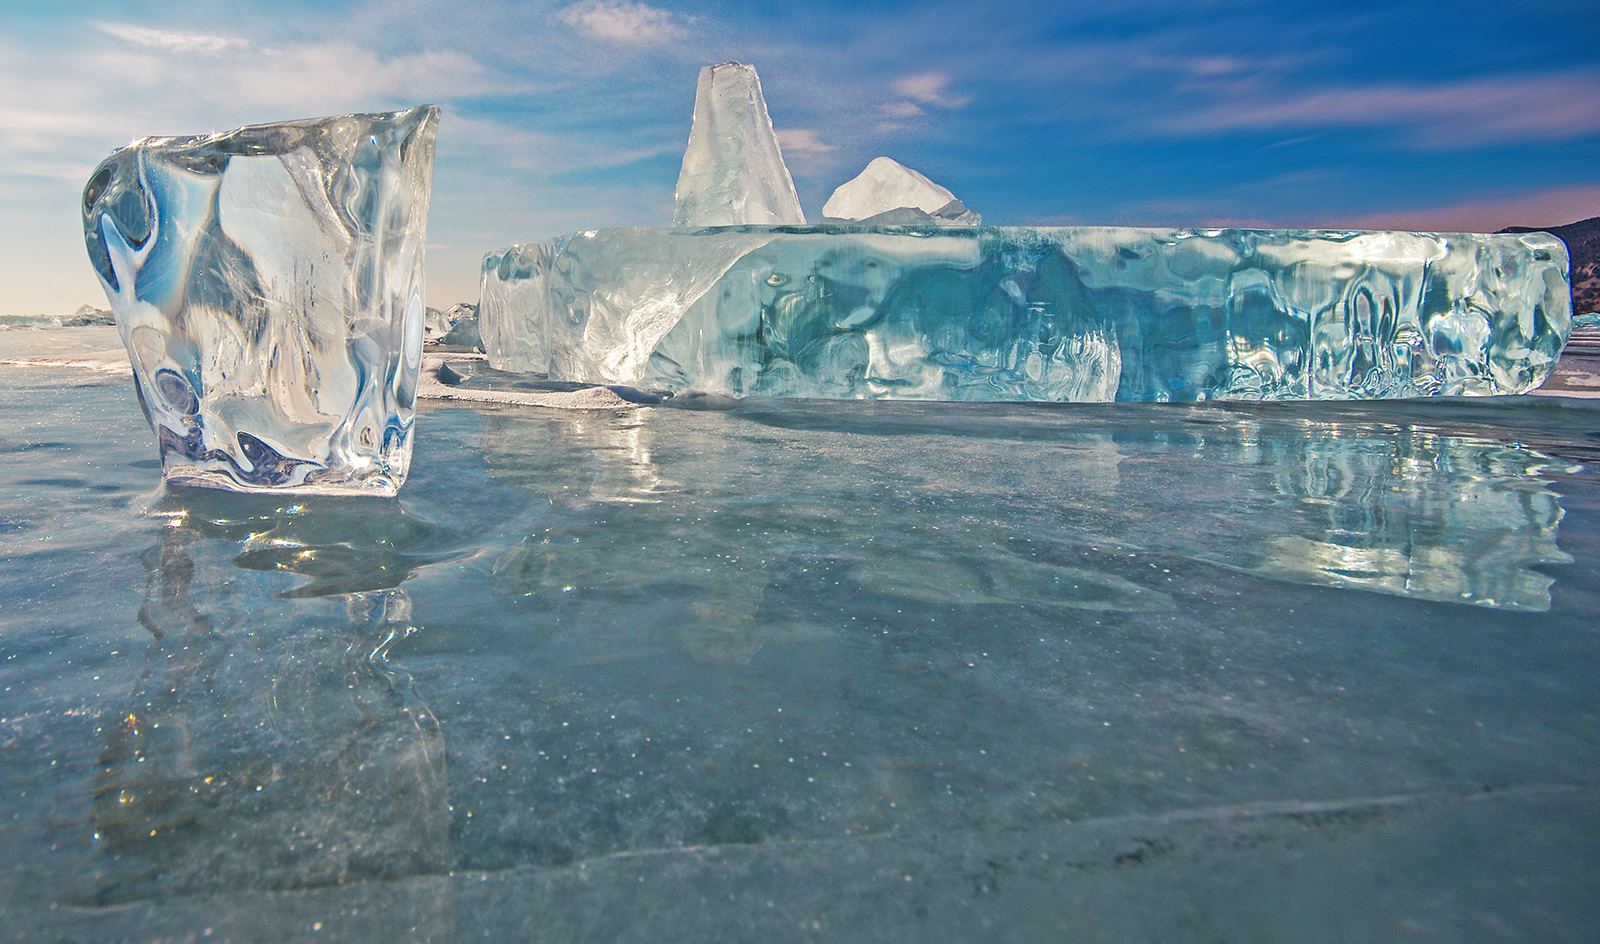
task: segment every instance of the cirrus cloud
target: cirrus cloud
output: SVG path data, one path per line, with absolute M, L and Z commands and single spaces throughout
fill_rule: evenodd
M 937 71 L 904 76 L 894 81 L 891 86 L 897 94 L 919 105 L 948 109 L 962 108 L 971 102 L 971 95 L 952 95 L 948 90 L 951 79 L 946 75 Z
M 240 38 L 208 34 L 174 31 L 113 22 L 90 22 L 92 27 L 110 36 L 141 46 L 180 52 L 194 52 L 217 54 L 233 49 L 247 49 L 252 44 Z
M 1232 97 L 1184 115 L 1166 116 L 1157 120 L 1162 130 L 1194 134 L 1212 134 L 1230 131 L 1368 126 L 1399 128 L 1410 145 L 1423 150 L 1489 145 L 1518 140 L 1537 141 L 1567 140 L 1600 134 L 1600 73 L 1568 72 L 1524 77 L 1496 77 L 1432 85 L 1380 84 Z
M 776 129 L 774 133 L 780 147 L 784 153 L 794 155 L 816 155 L 834 151 L 835 147 L 820 140 L 815 129 L 795 128 L 793 129 Z
M 634 46 L 659 45 L 677 40 L 686 35 L 686 30 L 670 12 L 641 3 L 627 0 L 585 0 L 564 9 L 558 16 L 561 21 L 591 39 Z

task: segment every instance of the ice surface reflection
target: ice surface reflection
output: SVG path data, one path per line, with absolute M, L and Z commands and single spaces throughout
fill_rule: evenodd
M 1511 609 L 1548 610 L 1552 578 L 1540 567 L 1572 561 L 1556 542 L 1563 510 L 1547 479 L 1578 472 L 1581 465 L 1524 446 L 1452 434 L 1379 416 L 1321 419 L 1312 410 L 1121 408 L 1114 425 L 1101 407 L 938 409 L 786 402 L 735 407 L 730 418 L 817 432 L 806 439 L 745 438 L 694 451 L 672 441 L 683 422 L 652 413 L 588 414 L 532 425 L 493 416 L 482 443 L 495 472 L 557 502 L 557 512 L 494 565 L 498 581 L 517 592 L 646 591 L 679 585 L 695 587 L 706 610 L 738 626 L 757 619 L 765 583 L 802 561 L 826 560 L 861 587 L 931 603 L 1034 604 L 1131 611 L 1166 607 L 1164 592 L 1129 582 L 1110 568 L 1082 566 L 1066 548 L 1086 543 L 1126 552 L 1158 550 L 1274 579 Z M 571 460 L 558 476 L 528 456 L 551 452 L 552 439 Z M 972 470 L 998 442 L 1004 463 L 978 478 Z M 760 454 L 764 444 L 785 450 L 782 463 Z M 965 501 L 976 506 L 943 522 L 951 507 Z M 1214 487 L 1219 473 L 1235 479 L 1226 490 Z
M 95 779 L 91 820 L 105 863 L 91 900 L 97 904 L 214 890 L 297 888 L 432 872 L 451 860 L 444 745 L 432 709 L 387 657 L 392 644 L 417 632 L 410 596 L 398 586 L 421 562 L 445 559 L 436 530 L 385 500 L 334 501 L 311 509 L 173 490 L 155 511 L 165 522 L 159 542 L 140 555 L 148 585 L 137 619 L 151 635 L 141 676 L 122 711 L 104 726 L 105 741 Z M 311 579 L 286 581 L 279 571 Z
M 1280 494 L 1290 499 L 1303 527 L 1263 536 L 1254 555 L 1245 547 L 1234 548 L 1236 565 L 1278 578 L 1506 608 L 1548 610 L 1553 579 L 1538 566 L 1572 561 L 1557 545 L 1558 525 L 1564 514 L 1558 495 L 1544 483 L 1553 474 L 1575 474 L 1581 466 L 1528 449 L 1413 429 L 1365 437 L 1344 437 L 1328 428 L 1299 441 L 1286 438 L 1270 445 L 1263 459 Z
M 1596 725 L 1593 614 L 1600 595 L 1600 454 L 1592 405 L 1517 400 L 1391 404 L 1049 405 L 743 401 L 726 410 L 429 406 L 405 500 L 310 500 L 139 489 L 152 460 L 126 385 L 58 388 L 43 380 L 0 409 L 12 421 L 0 453 L 0 818 L 0 907 L 17 940 L 299 940 L 587 940 L 1050 939 L 1066 925 L 1097 939 L 1249 939 L 1267 912 L 1302 940 L 1398 939 L 1423 926 L 1450 940 L 1581 938 L 1593 911 Z M 120 436 L 87 435 L 120 417 L 132 419 Z

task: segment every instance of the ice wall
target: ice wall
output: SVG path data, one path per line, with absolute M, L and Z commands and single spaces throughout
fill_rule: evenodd
M 801 224 L 805 222 L 791 178 L 781 154 L 754 67 L 730 61 L 702 68 L 699 78 L 692 129 L 677 188 L 673 225 L 683 227 Z
M 602 230 L 491 254 L 485 266 L 480 314 L 491 365 L 561 379 L 743 395 L 954 400 L 1189 401 L 1216 399 L 1347 399 L 1525 392 L 1543 382 L 1559 356 L 1571 326 L 1566 249 L 1548 234 L 1507 235 L 1109 228 L 1020 229 L 828 225 L 808 228 L 747 227 L 700 233 L 658 229 Z
M 393 494 L 406 478 L 423 329 L 423 259 L 438 108 L 423 105 L 407 111 L 291 121 L 202 136 L 148 138 L 113 153 L 91 175 L 82 204 L 87 249 L 129 351 L 139 396 L 157 436 L 165 475 L 170 482 L 238 490 L 302 490 Z

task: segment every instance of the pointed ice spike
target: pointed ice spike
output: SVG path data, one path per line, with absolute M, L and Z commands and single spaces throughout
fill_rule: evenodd
M 915 210 L 928 215 L 929 221 L 949 225 L 981 225 L 981 217 L 964 206 L 951 191 L 935 183 L 922 174 L 887 157 L 877 157 L 857 177 L 840 186 L 825 204 L 823 214 L 827 219 L 897 223 L 899 219 L 877 219 L 884 214 L 899 210 Z
M 705 67 L 700 72 L 692 129 L 677 188 L 674 225 L 683 227 L 804 224 L 805 220 L 790 175 L 784 163 L 763 98 L 759 79 L 754 67 L 731 61 Z

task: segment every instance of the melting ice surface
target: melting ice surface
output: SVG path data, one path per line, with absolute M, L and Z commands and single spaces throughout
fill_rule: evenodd
M 1600 497 L 1594 402 L 1532 398 L 1411 402 L 1061 405 L 744 401 L 726 413 L 663 408 L 586 412 L 427 405 L 404 500 L 295 499 L 150 488 L 148 441 L 127 385 L 7 368 L 0 411 L 0 911 L 18 940 L 347 940 L 1050 940 L 1065 926 L 1080 940 L 1582 940 L 1592 927 L 1600 807 L 1594 614 L 1600 605 Z
M 344 116 L 255 126 L 213 135 L 145 139 L 114 153 L 92 173 L 82 202 L 87 247 L 129 351 L 143 409 L 158 437 L 165 476 L 175 483 L 245 491 L 289 488 L 393 495 L 404 481 L 411 450 L 412 418 L 423 331 L 423 259 L 437 108 L 422 106 L 403 113 Z
M 487 352 L 494 367 L 570 380 L 760 396 L 945 400 L 1190 401 L 1221 399 L 1352 399 L 1525 392 L 1548 376 L 1571 329 L 1565 246 L 1547 234 L 1501 235 L 1302 231 L 828 225 L 824 226 L 600 230 L 489 254 L 485 259 L 479 317 Z

